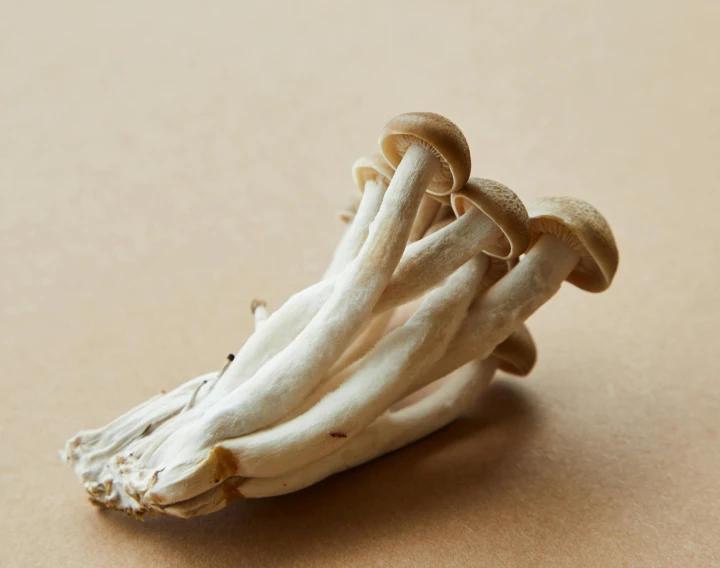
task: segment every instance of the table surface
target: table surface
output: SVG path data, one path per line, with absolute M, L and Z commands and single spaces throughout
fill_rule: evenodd
M 168 566 L 564 566 L 683 567 L 720 565 L 720 368 L 718 364 L 720 309 L 720 158 L 720 3 L 712 1 L 391 2 L 130 2 L 0 3 L 0 322 L 0 427 L 2 432 L 0 566 Z M 473 154 L 473 174 L 505 182 L 523 198 L 567 193 L 592 201 L 612 223 L 621 253 L 621 266 L 611 291 L 593 296 L 567 286 L 529 321 L 540 350 L 539 364 L 528 380 L 502 378 L 493 385 L 477 415 L 399 452 L 290 496 L 238 503 L 206 519 L 137 521 L 89 507 L 78 482 L 56 454 L 65 439 L 84 427 L 99 426 L 150 395 L 217 366 L 252 330 L 248 301 L 260 295 L 273 307 L 319 277 L 343 228 L 334 215 L 354 192 L 349 172 L 354 158 L 372 151 L 386 119 L 416 109 L 449 115 L 465 131 Z

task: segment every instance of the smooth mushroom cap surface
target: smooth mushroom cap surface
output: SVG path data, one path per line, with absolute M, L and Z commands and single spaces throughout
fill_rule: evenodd
M 502 232 L 505 238 L 483 251 L 490 256 L 506 260 L 516 258 L 527 250 L 530 240 L 529 220 L 527 211 L 522 202 L 512 190 L 496 181 L 478 178 L 470 178 L 463 188 L 451 196 L 453 209 L 458 217 L 462 216 L 470 207 L 476 207 L 494 222 Z
M 352 166 L 352 175 L 355 183 L 361 192 L 364 191 L 365 185 L 368 181 L 383 182 L 388 185 L 394 174 L 393 168 L 380 153 L 374 153 L 370 155 L 358 158 Z
M 431 151 L 439 160 L 441 166 L 428 187 L 428 192 L 432 194 L 446 195 L 458 190 L 465 185 L 470 175 L 471 167 L 470 151 L 466 139 L 458 127 L 448 119 L 438 114 L 426 112 L 417 112 L 399 115 L 389 121 L 381 133 L 379 141 L 382 152 L 387 160 L 394 168 L 398 166 L 408 148 L 412 145 L 417 144 Z
M 571 197 L 551 197 L 529 201 L 526 205 L 530 220 L 530 230 L 531 236 L 528 250 L 535 244 L 543 233 L 551 234 L 562 240 L 580 254 L 581 258 L 573 272 L 568 276 L 567 281 L 588 292 L 602 292 L 610 286 L 618 267 L 619 253 L 612 231 L 607 221 L 597 209 L 583 200 Z
M 498 368 L 509 374 L 523 377 L 528 375 L 536 364 L 537 358 L 537 350 L 536 345 L 527 326 L 523 325 L 504 341 L 497 346 L 491 355 L 499 360 Z

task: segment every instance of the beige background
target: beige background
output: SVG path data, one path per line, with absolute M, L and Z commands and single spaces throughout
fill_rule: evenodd
M 707 567 L 720 565 L 720 339 L 720 227 L 720 2 L 700 1 L 388 2 L 5 2 L 0 3 L 0 284 L 1 478 L 0 565 L 39 566 L 553 566 Z M 334 215 L 351 193 L 350 164 L 372 149 L 387 118 L 412 109 L 444 113 L 463 127 L 473 152 L 474 174 L 501 180 L 524 197 L 570 193 L 590 200 L 606 214 L 616 233 L 623 259 L 612 290 L 595 297 L 567 287 L 529 322 L 540 347 L 540 362 L 529 380 L 498 380 L 479 415 L 398 453 L 289 497 L 240 503 L 207 519 L 138 522 L 90 508 L 72 472 L 60 463 L 55 450 L 80 428 L 100 425 L 159 390 L 218 366 L 251 330 L 248 302 L 259 295 L 276 307 L 292 292 L 317 280 L 342 229 Z

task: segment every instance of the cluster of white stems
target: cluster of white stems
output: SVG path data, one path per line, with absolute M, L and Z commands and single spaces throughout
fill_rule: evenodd
M 321 281 L 293 295 L 271 315 L 263 302 L 254 302 L 255 331 L 223 367 L 148 400 L 99 429 L 82 431 L 67 442 L 61 456 L 73 467 L 94 504 L 135 515 L 162 514 L 186 518 L 218 511 L 234 499 L 277 495 L 294 491 L 423 438 L 469 412 L 498 369 L 525 376 L 535 364 L 536 351 L 524 321 L 558 291 L 564 280 L 595 293 L 608 287 L 617 268 L 617 250 L 608 224 L 592 206 L 573 198 L 549 198 L 523 204 L 511 190 L 496 182 L 470 177 L 470 154 L 464 136 L 451 121 L 431 113 L 411 113 L 390 120 L 380 139 L 381 153 L 357 161 L 352 172 L 363 194 L 357 206 L 343 214 L 348 226 Z

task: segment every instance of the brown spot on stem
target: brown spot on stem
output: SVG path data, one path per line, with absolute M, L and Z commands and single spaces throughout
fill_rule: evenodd
M 213 456 L 216 462 L 216 466 L 214 475 L 214 479 L 223 480 L 236 474 L 238 467 L 237 460 L 231 451 L 221 446 L 216 446 L 213 451 Z
M 339 432 L 330 432 L 330 436 L 332 437 L 339 438 L 347 438 L 347 436 L 345 433 Z

